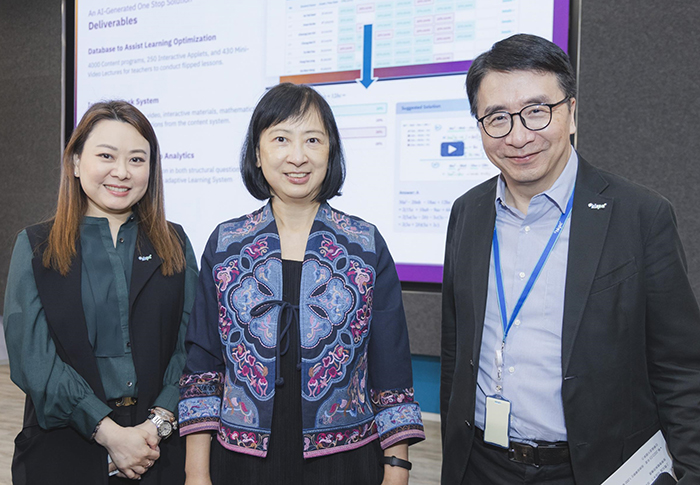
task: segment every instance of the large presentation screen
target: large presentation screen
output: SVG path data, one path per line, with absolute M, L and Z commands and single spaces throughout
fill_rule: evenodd
M 447 222 L 453 200 L 472 187 L 497 173 L 483 152 L 476 122 L 470 115 L 464 87 L 466 73 L 472 60 L 496 41 L 522 31 L 546 37 L 567 49 L 569 0 L 248 0 L 80 0 L 75 2 L 75 117 L 77 121 L 91 104 L 106 99 L 126 99 L 141 109 L 154 125 L 161 147 L 165 185 L 167 218 L 183 225 L 199 255 L 216 223 L 251 212 L 263 204 L 246 193 L 239 174 L 240 150 L 253 108 L 266 89 L 285 81 L 312 85 L 327 99 L 338 121 L 347 162 L 347 176 L 342 195 L 329 201 L 336 208 L 374 223 L 386 239 L 403 281 L 440 282 Z

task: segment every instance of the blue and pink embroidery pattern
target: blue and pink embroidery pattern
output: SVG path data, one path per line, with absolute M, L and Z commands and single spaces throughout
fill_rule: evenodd
M 404 439 L 424 439 L 420 412 L 411 388 L 372 389 L 370 376 L 375 375 L 388 382 L 406 383 L 405 369 L 387 369 L 385 378 L 381 369 L 369 372 L 374 361 L 369 343 L 374 324 L 389 332 L 396 321 L 373 321 L 373 312 L 378 259 L 374 226 L 322 205 L 311 231 L 302 268 L 299 309 L 302 391 L 304 456 L 308 458 L 359 447 L 379 437 L 384 448 Z M 211 263 L 211 287 L 216 296 L 216 312 L 211 312 L 218 320 L 219 349 L 206 349 L 213 354 L 220 352 L 225 358 L 225 371 L 186 375 L 181 380 L 181 401 L 179 407 L 181 436 L 206 429 L 217 431 L 219 441 L 228 449 L 259 456 L 266 456 L 275 394 L 275 355 L 280 307 L 272 304 L 263 312 L 251 312 L 258 304 L 282 300 L 282 266 L 280 244 L 269 204 L 254 214 L 220 225 Z M 406 332 L 402 313 L 399 324 L 397 332 Z

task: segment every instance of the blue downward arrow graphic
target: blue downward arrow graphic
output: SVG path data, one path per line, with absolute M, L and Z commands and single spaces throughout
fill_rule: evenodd
M 356 80 L 361 84 L 366 88 L 367 88 L 377 79 L 372 77 L 372 24 L 364 25 L 363 55 L 362 78 Z

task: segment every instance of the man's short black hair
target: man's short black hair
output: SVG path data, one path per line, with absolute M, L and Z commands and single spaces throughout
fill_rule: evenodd
M 493 44 L 490 50 L 483 53 L 474 60 L 467 73 L 466 86 L 472 116 L 477 117 L 477 99 L 479 87 L 485 75 L 492 71 L 502 72 L 521 71 L 533 71 L 541 73 L 552 73 L 557 76 L 560 87 L 567 97 L 576 98 L 576 78 L 568 55 L 557 45 L 543 38 L 528 34 L 517 34 Z
M 317 112 L 329 137 L 329 155 L 327 172 L 315 201 L 323 202 L 339 194 L 345 179 L 345 162 L 338 129 L 331 108 L 323 97 L 311 87 L 289 83 L 282 83 L 269 90 L 259 101 L 253 113 L 242 150 L 240 168 L 244 184 L 251 195 L 261 201 L 271 197 L 270 187 L 257 163 L 257 154 L 262 132 L 272 126 L 288 120 L 300 120 L 313 111 Z

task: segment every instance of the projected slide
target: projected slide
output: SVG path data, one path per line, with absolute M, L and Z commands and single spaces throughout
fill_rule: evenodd
M 465 73 L 474 57 L 502 38 L 521 32 L 535 33 L 565 46 L 568 30 L 568 0 L 381 0 L 276 0 L 243 2 L 222 0 L 82 0 L 76 3 L 76 119 L 95 101 L 116 98 L 129 100 L 139 107 L 153 123 L 161 143 L 168 218 L 184 225 L 198 254 L 216 223 L 252 211 L 261 205 L 243 187 L 239 173 L 240 150 L 252 109 L 265 90 L 281 81 L 311 84 L 326 97 L 335 114 L 344 144 L 348 173 L 343 195 L 330 201 L 334 207 L 376 223 L 388 243 L 403 280 L 440 282 L 447 220 L 452 202 L 470 188 L 497 173 L 483 153 L 476 124 L 470 113 L 464 90 Z

